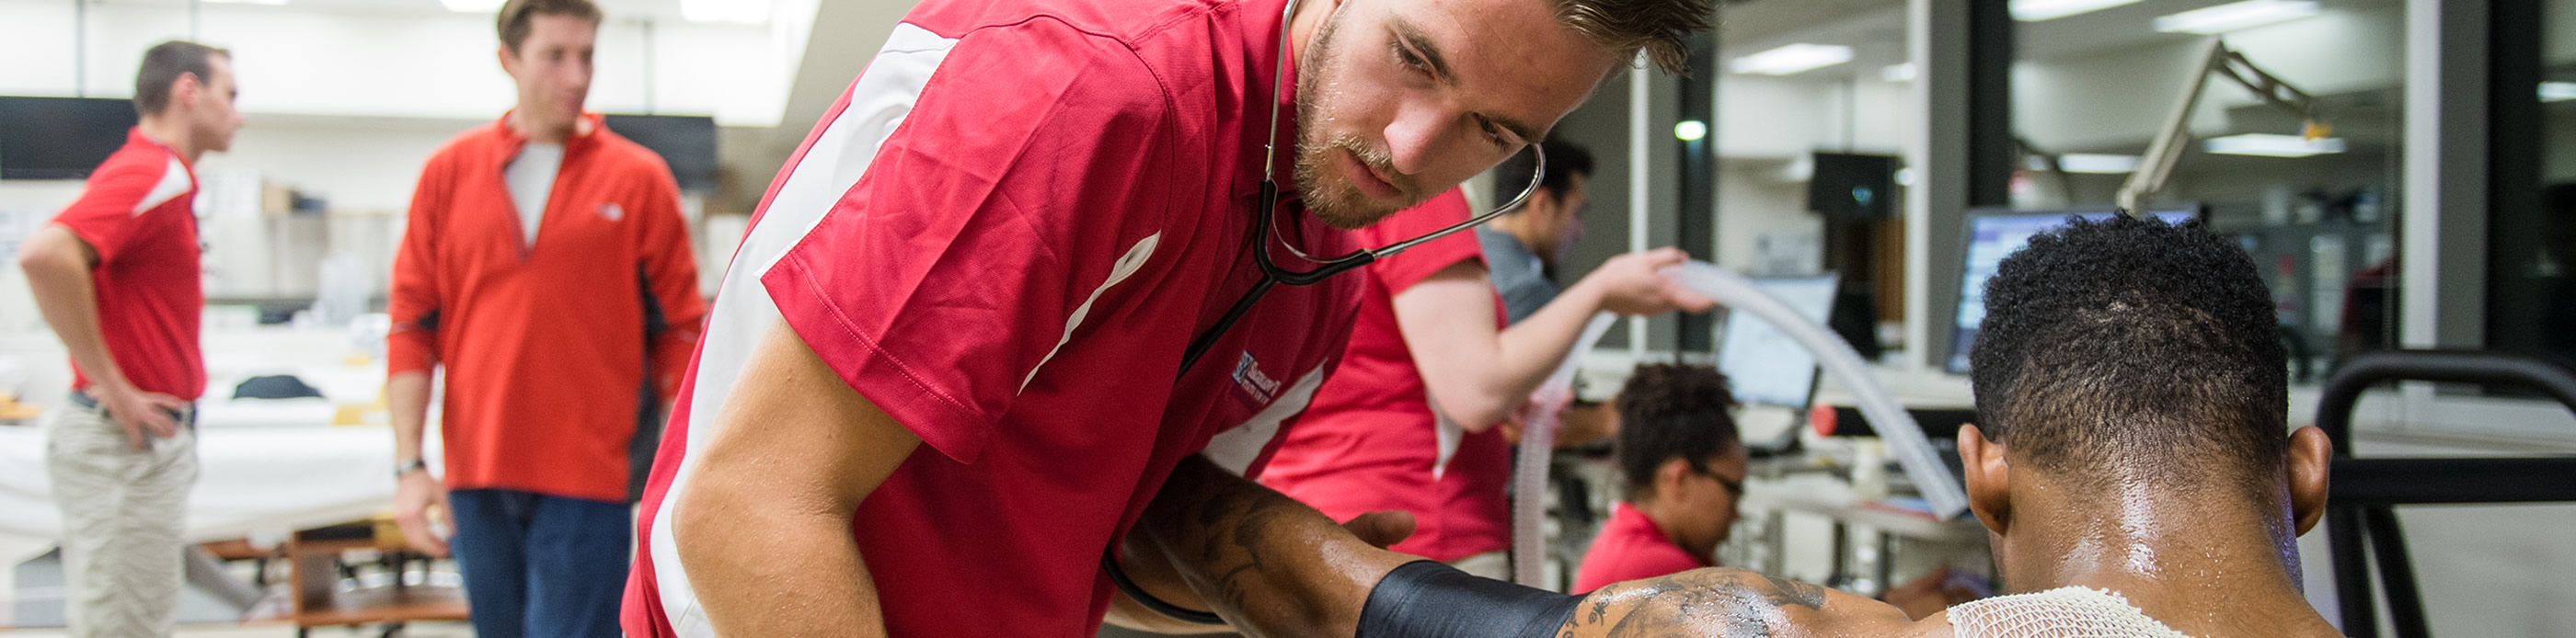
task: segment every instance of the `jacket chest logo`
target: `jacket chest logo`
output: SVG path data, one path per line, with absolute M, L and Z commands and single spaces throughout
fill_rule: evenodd
M 598 214 L 602 217 L 613 222 L 622 221 L 624 214 L 623 208 L 616 203 L 612 202 L 603 204 L 598 208 Z

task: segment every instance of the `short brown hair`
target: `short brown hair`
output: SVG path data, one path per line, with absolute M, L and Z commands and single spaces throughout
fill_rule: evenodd
M 497 12 L 496 29 L 501 40 L 509 51 L 516 53 L 531 31 L 533 18 L 538 15 L 554 15 L 584 19 L 596 26 L 604 20 L 604 13 L 590 0 L 508 0 Z
M 176 80 L 184 75 L 193 75 L 201 86 L 211 82 L 212 69 L 210 59 L 215 56 L 230 57 L 227 50 L 186 41 L 172 40 L 153 46 L 144 55 L 137 76 L 133 103 L 138 114 L 144 116 L 156 115 L 165 111 L 170 103 L 172 86 Z
M 1714 27 L 1714 0 L 1551 0 L 1556 16 L 1562 24 L 1600 46 L 1627 58 L 1642 50 L 1650 60 L 1667 72 L 1681 74 L 1688 72 L 1688 36 Z

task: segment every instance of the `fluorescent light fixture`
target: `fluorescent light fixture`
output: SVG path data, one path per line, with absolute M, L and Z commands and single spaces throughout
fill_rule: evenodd
M 713 23 L 764 24 L 770 20 L 771 0 L 680 0 L 681 16 L 690 22 Z
M 1907 62 L 1887 66 L 1882 68 L 1881 73 L 1882 80 L 1889 82 L 1908 82 L 1918 78 L 1918 69 L 1913 63 Z
M 2139 157 L 2130 155 L 2096 154 L 2084 153 L 2070 153 L 2059 156 L 2059 167 L 2067 173 L 2103 174 L 2126 174 L 2134 171 L 2139 163 Z
M 2008 9 L 2015 20 L 2026 22 L 2038 22 L 2071 16 L 2134 3 L 2140 0 L 2012 0 Z
M 2069 153 L 2057 156 L 2055 169 L 2067 173 L 2098 174 L 2124 174 L 2134 171 L 2139 161 L 2138 156 L 2082 153 Z M 2047 157 L 2039 155 L 2029 155 L 2024 162 L 2025 169 L 2036 171 L 2047 171 L 2053 169 Z
M 231 4 L 248 4 L 259 5 L 278 6 L 287 4 L 287 0 L 202 0 L 208 3 Z
M 505 0 L 440 0 L 441 4 L 450 11 L 462 13 L 495 13 Z
M 1736 58 L 1730 61 L 1730 69 L 1736 73 L 1784 76 L 1849 62 L 1854 56 L 1849 46 L 1796 43 Z
M 2310 140 L 2298 135 L 2266 134 L 2254 133 L 2213 138 L 2206 140 L 2205 151 L 2216 154 L 2247 155 L 2277 157 L 2304 157 L 2321 154 L 2338 153 L 2345 151 L 2345 142 L 2340 138 L 2325 138 Z
M 2185 32 L 2201 34 L 2218 34 L 2317 15 L 2320 11 L 2318 3 L 2313 0 L 2246 0 L 2167 15 L 2155 18 L 2154 27 L 2158 32 Z
M 2537 91 L 2539 100 L 2543 102 L 2558 102 L 2576 99 L 2576 82 L 2552 81 L 2539 83 Z
M 1707 127 L 1704 122 L 1697 120 L 1682 120 L 1674 126 L 1674 134 L 1681 141 L 1697 141 L 1703 139 L 1707 132 Z

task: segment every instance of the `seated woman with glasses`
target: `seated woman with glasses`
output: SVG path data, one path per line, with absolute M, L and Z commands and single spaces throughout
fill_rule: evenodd
M 1590 546 L 1577 573 L 1574 592 L 1588 592 L 1611 583 L 1657 577 L 1714 565 L 1713 553 L 1734 524 L 1750 457 L 1730 413 L 1734 403 L 1724 375 L 1705 365 L 1647 364 L 1636 367 L 1615 401 L 1621 424 L 1616 436 L 1616 462 L 1625 483 L 1625 493 Z

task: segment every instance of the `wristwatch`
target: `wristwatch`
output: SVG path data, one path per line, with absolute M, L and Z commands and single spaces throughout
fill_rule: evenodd
M 426 471 L 428 467 L 424 459 L 415 457 L 399 465 L 394 474 L 395 478 L 399 480 L 416 471 Z

